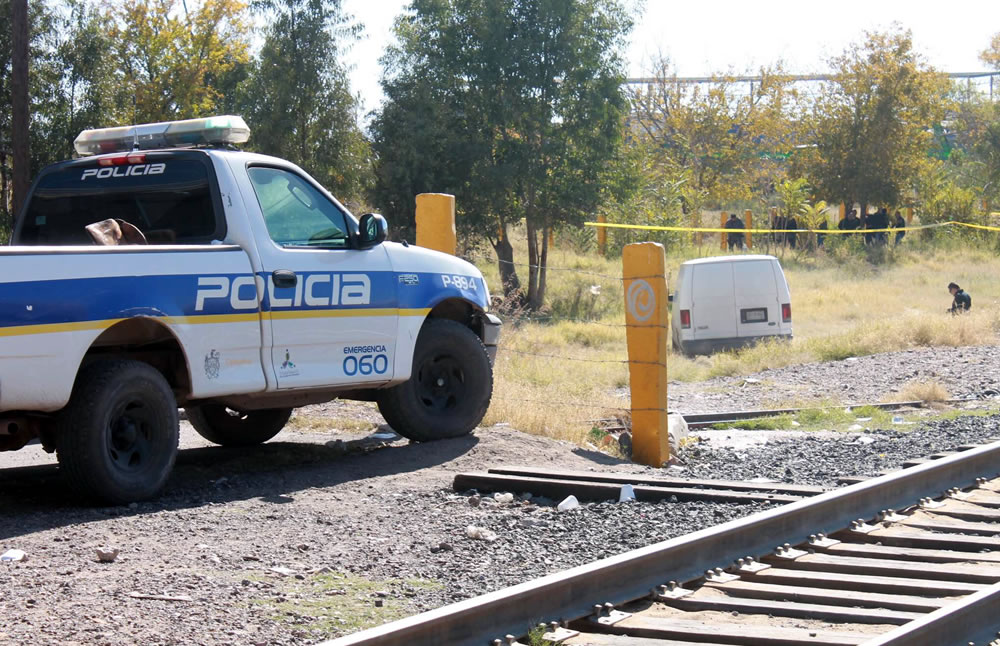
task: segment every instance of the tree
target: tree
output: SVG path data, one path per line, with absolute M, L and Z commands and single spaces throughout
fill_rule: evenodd
M 664 162 L 688 170 L 695 188 L 717 203 L 749 199 L 752 195 L 770 192 L 772 186 L 785 177 L 786 160 L 796 141 L 797 114 L 801 99 L 780 65 L 759 70 L 760 81 L 749 84 L 735 81 L 732 75 L 717 75 L 708 83 L 686 83 L 678 80 L 669 59 L 659 58 L 653 62 L 653 82 L 644 87 L 634 85 L 630 91 L 633 107 L 633 132 L 640 141 L 650 142 Z
M 50 31 L 44 42 L 45 56 L 35 57 L 35 121 L 32 134 L 33 170 L 52 162 L 72 157 L 74 153 L 73 142 L 81 130 L 106 126 L 114 109 L 114 80 L 116 68 L 112 57 L 106 55 L 111 47 L 108 34 L 110 27 L 108 18 L 97 6 L 84 0 L 64 0 L 60 11 L 49 17 Z
M 176 0 L 117 0 L 107 8 L 109 53 L 116 63 L 114 79 L 117 90 L 109 108 L 112 122 L 123 124 L 190 118 L 214 113 L 222 97 L 210 81 L 248 60 L 248 41 L 247 4 L 241 0 L 203 0 L 191 9 Z
M 262 48 L 245 85 L 247 112 L 254 134 L 250 143 L 255 150 L 286 158 L 304 167 L 333 192 L 355 199 L 363 197 L 370 172 L 369 148 L 358 126 L 358 101 L 350 91 L 346 69 L 339 59 L 344 47 L 337 44 L 355 39 L 355 30 L 349 26 L 341 10 L 339 0 L 264 0 L 257 3 L 268 23 Z
M 620 87 L 624 76 L 622 51 L 633 21 L 617 0 L 414 0 L 394 28 L 400 44 L 386 54 L 383 87 L 388 101 L 372 127 L 377 163 L 376 203 L 408 216 L 413 194 L 429 190 L 454 192 L 466 226 L 488 239 L 498 254 L 505 293 L 512 297 L 520 286 L 509 241 L 509 230 L 524 218 L 528 241 L 528 284 L 525 298 L 529 307 L 539 309 L 544 301 L 549 230 L 557 223 L 577 224 L 601 203 L 608 175 L 620 159 L 627 103 Z
M 995 70 L 1000 70 L 1000 32 L 999 32 L 993 36 L 990 46 L 980 54 L 981 60 Z
M 31 176 L 29 165 L 30 154 L 29 145 L 29 94 L 28 81 L 29 41 L 28 4 L 27 0 L 11 0 L 12 58 L 11 89 L 12 114 L 11 129 L 11 142 L 13 153 L 13 211 L 16 213 L 26 198 Z
M 811 135 L 816 146 L 804 166 L 818 192 L 832 202 L 898 204 L 905 190 L 912 186 L 921 168 L 927 161 L 932 141 L 931 128 L 942 121 L 946 106 L 947 80 L 927 64 L 913 49 L 910 31 L 893 31 L 886 33 L 867 33 L 863 41 L 850 47 L 831 62 L 835 72 L 832 80 L 824 86 L 810 123 Z

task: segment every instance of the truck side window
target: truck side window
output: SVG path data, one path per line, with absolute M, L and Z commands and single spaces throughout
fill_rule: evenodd
M 270 236 L 277 244 L 288 247 L 310 247 L 343 248 L 348 246 L 347 228 L 344 213 L 322 193 L 298 175 L 286 170 L 268 167 L 250 167 L 248 174 L 254 189 Z

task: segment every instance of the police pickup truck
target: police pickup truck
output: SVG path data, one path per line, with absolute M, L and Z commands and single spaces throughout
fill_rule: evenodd
M 178 406 L 201 436 L 219 445 L 253 445 L 270 439 L 283 428 L 295 407 L 342 398 L 374 401 L 393 430 L 416 442 L 467 435 L 482 420 L 492 395 L 492 363 L 501 321 L 488 312 L 489 294 L 480 271 L 462 259 L 414 246 L 386 242 L 386 220 L 374 213 L 357 218 L 303 170 L 284 160 L 236 150 L 250 135 L 241 118 L 227 116 L 84 132 L 74 142 L 80 158 L 52 165 L 40 172 L 13 229 L 12 246 L 0 249 L 0 450 L 16 450 L 36 439 L 56 456 L 71 485 L 91 499 L 120 504 L 157 495 L 174 465 L 178 444 Z

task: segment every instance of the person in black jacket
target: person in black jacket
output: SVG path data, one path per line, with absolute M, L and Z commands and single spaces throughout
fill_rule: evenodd
M 904 229 L 907 223 L 899 211 L 897 210 L 894 216 L 894 227 L 898 229 Z M 906 232 L 902 230 L 898 230 L 895 235 L 895 240 L 894 244 L 897 245 L 902 241 L 905 236 Z
M 861 226 L 861 222 L 857 216 L 857 210 L 853 209 L 847 214 L 847 217 L 838 223 L 838 229 L 843 230 L 858 230 Z
M 961 289 L 958 284 L 953 282 L 948 285 L 948 290 L 953 296 L 953 304 L 949 311 L 953 314 L 965 313 L 971 309 L 971 296 Z
M 746 228 L 744 223 L 734 212 L 725 223 L 726 230 L 740 230 L 740 232 L 727 233 L 727 241 L 729 251 L 738 250 L 742 250 L 744 246 L 744 233 L 741 231 Z

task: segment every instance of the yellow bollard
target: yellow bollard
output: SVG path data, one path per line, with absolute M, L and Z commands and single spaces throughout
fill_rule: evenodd
M 424 193 L 416 196 L 416 245 L 453 255 L 455 255 L 457 242 L 455 223 L 455 197 L 449 194 L 433 193 Z
M 720 232 L 720 249 L 723 251 L 727 250 L 727 237 L 725 232 Z M 728 214 L 724 211 L 720 213 L 720 228 L 724 229 L 726 223 L 728 219 Z
M 846 213 L 847 211 L 845 203 L 841 202 L 839 208 L 839 214 L 838 225 L 840 220 L 844 220 L 846 217 Z
M 912 224 L 914 214 L 914 210 L 912 207 L 908 207 L 907 210 L 906 220 L 907 226 L 913 225 Z
M 753 218 L 751 210 L 747 209 L 745 212 L 745 227 L 747 231 L 745 235 L 745 242 L 747 249 L 752 249 L 752 234 L 750 230 L 754 229 L 753 228 L 752 223 Z
M 607 227 L 597 227 L 597 242 L 599 255 L 602 257 L 606 256 L 607 238 Z M 597 222 L 602 223 L 606 223 L 606 217 L 603 215 L 597 215 Z
M 667 355 L 669 343 L 667 286 L 664 248 L 660 243 L 646 242 L 626 245 L 623 250 L 623 274 L 624 278 L 631 406 L 633 461 L 655 467 L 661 467 L 670 457 L 667 405 Z

